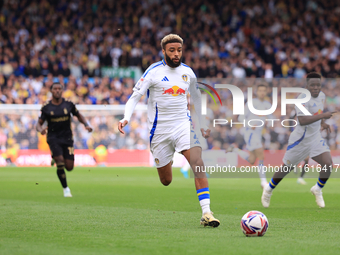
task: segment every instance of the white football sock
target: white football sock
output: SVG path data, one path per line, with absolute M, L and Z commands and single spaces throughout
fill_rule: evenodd
M 318 187 L 320 186 L 316 184 L 314 185 L 318 191 L 322 191 L 322 188 Z
M 270 186 L 269 184 L 265 186 L 264 189 L 269 192 L 272 192 L 273 190 Z
M 211 212 L 210 207 L 210 199 L 201 199 L 203 200 L 199 201 L 202 209 L 202 214 L 204 214 L 208 212 Z

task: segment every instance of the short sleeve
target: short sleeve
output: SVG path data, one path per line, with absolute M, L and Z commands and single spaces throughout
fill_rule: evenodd
M 139 94 L 144 95 L 146 92 L 150 87 L 152 85 L 151 76 L 150 74 L 146 75 L 143 75 L 143 77 L 139 79 L 139 80 L 136 84 L 133 89 L 133 91 L 139 93 Z
M 74 115 L 74 116 L 78 114 L 78 111 L 75 104 L 72 102 L 71 103 L 72 106 L 71 111 L 72 115 Z
M 199 90 L 199 84 L 197 82 L 197 78 L 195 74 L 191 68 L 190 69 L 189 77 L 190 81 L 190 83 L 189 87 L 190 85 L 189 91 L 191 95 L 191 92 L 193 92 L 197 90 Z
M 296 116 L 306 116 L 296 105 L 295 108 Z M 309 102 L 305 103 L 304 103 L 301 105 L 307 109 L 307 111 L 309 111 L 310 113 L 309 106 Z
M 44 122 L 47 118 L 47 116 L 44 110 L 44 107 L 41 108 L 41 113 L 39 118 L 43 120 Z

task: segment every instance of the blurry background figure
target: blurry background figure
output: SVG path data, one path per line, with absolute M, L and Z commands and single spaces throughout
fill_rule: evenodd
M 103 145 L 98 145 L 91 154 L 95 160 L 97 164 L 97 166 L 106 166 L 107 158 L 107 153 L 108 155 L 107 148 Z
M 17 140 L 13 138 L 8 144 L 8 148 L 2 153 L 2 157 L 6 160 L 7 166 L 16 166 L 14 162 L 15 162 L 18 157 L 18 154 L 20 150 L 20 145 L 15 141 Z

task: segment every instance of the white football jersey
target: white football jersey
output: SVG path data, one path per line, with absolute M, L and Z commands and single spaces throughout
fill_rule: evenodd
M 248 125 L 248 121 L 251 120 L 262 120 L 264 124 L 262 127 L 257 127 L 253 130 L 257 133 L 261 134 L 263 129 L 268 123 L 266 120 L 267 119 L 272 119 L 272 116 L 261 116 L 253 114 L 248 108 L 248 104 L 246 104 L 245 107 L 245 117 L 244 115 L 246 130 L 251 129 L 250 125 L 249 127 Z M 267 110 L 271 108 L 272 104 L 265 100 L 262 101 L 257 98 L 253 98 L 253 107 L 257 110 Z M 262 122 L 258 121 L 252 121 L 249 123 L 253 126 L 260 126 Z
M 317 98 L 310 97 L 312 98 L 306 103 L 302 104 L 312 115 L 317 115 L 323 113 L 325 100 L 326 100 L 325 94 L 322 92 L 320 92 Z M 303 134 L 305 138 L 314 136 L 316 133 L 320 132 L 321 126 L 321 120 L 315 122 L 308 125 L 301 126 L 298 119 L 297 118 L 297 123 L 298 123 L 293 132 L 294 134 L 303 136 Z M 295 110 L 297 114 L 297 116 L 305 116 L 305 115 L 300 109 L 295 106 Z M 304 98 L 306 94 L 300 94 L 298 98 Z
M 182 63 L 181 65 L 175 68 L 170 67 L 162 60 L 151 65 L 145 72 L 140 80 L 138 81 L 133 90 L 142 95 L 148 92 L 148 127 L 152 134 L 158 134 L 166 132 L 170 132 L 181 125 L 185 121 L 189 121 L 189 117 L 187 109 L 188 102 L 187 97 L 191 78 L 197 78 L 190 67 Z

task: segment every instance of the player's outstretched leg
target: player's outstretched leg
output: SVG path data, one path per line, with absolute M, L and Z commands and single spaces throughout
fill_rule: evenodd
M 199 147 L 194 147 L 188 150 L 182 151 L 182 153 L 186 158 L 190 164 L 194 174 L 195 178 L 195 183 L 197 194 L 202 210 L 202 216 L 199 224 L 206 226 L 217 227 L 220 225 L 220 221 L 214 217 L 210 209 L 210 195 L 208 181 L 205 172 L 201 171 L 204 167 L 203 161 L 201 157 L 202 149 Z
M 66 176 L 65 169 L 64 171 L 65 165 L 63 156 L 57 156 L 55 157 L 54 157 L 57 167 L 57 175 L 63 188 L 64 196 L 65 197 L 72 197 L 72 195 L 69 188 L 68 188 Z
M 266 208 L 268 208 L 270 204 L 270 200 L 272 195 L 272 193 L 275 188 L 284 177 L 291 171 L 291 167 L 285 165 L 284 164 L 280 170 L 280 171 L 274 173 L 274 174 L 271 180 L 263 189 L 263 191 L 261 199 L 262 205 Z
M 311 158 L 315 161 L 322 167 L 322 170 L 320 171 L 319 178 L 316 184 L 312 187 L 310 191 L 315 197 L 317 205 L 321 208 L 325 208 L 325 204 L 322 193 L 322 190 L 330 176 L 333 165 L 331 156 L 329 151 L 328 151 L 316 156 Z
M 190 165 L 188 161 L 187 161 L 183 167 L 182 167 L 180 171 L 181 171 L 181 172 L 185 178 L 189 178 L 189 173 Z
M 227 150 L 227 152 L 234 152 L 238 154 L 241 158 L 249 162 L 250 158 L 250 154 L 249 153 L 238 148 L 237 144 L 233 144 L 229 145 L 229 146 Z M 255 159 L 254 160 L 255 162 Z
M 259 160 L 258 171 L 261 182 L 261 187 L 264 188 L 268 183 L 266 178 L 266 174 L 263 170 L 264 156 L 263 148 L 259 148 L 252 151 L 248 153 L 247 151 L 244 151 L 238 148 L 239 147 L 235 144 L 232 144 L 228 147 L 227 152 L 234 152 L 243 159 L 250 163 L 252 165 L 254 164 L 257 158 L 259 158 Z
M 260 159 L 259 160 L 258 169 L 259 176 L 261 181 L 261 185 L 262 189 L 268 184 L 266 177 L 266 173 L 265 173 L 263 168 L 264 162 L 264 152 L 263 148 L 258 148 L 251 152 L 251 157 L 249 157 L 249 160 L 252 165 L 255 163 L 256 158 Z
M 302 167 L 302 171 L 300 176 L 297 180 L 297 183 L 300 184 L 305 185 L 307 184 L 305 180 L 303 179 L 304 175 L 306 172 L 306 165 L 308 164 L 309 158 L 308 156 L 304 161 L 304 163 Z

